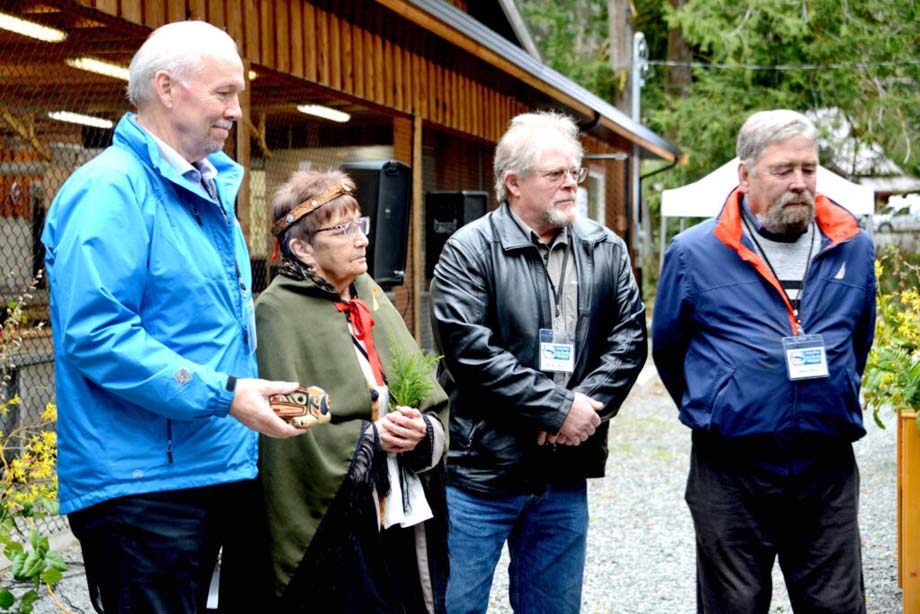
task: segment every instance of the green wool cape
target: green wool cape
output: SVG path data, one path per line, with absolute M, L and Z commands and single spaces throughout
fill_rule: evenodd
M 256 307 L 259 377 L 271 380 L 299 381 L 303 386 L 318 385 L 329 394 L 332 422 L 315 426 L 303 436 L 282 440 L 262 437 L 260 441 L 260 477 L 264 492 L 275 593 L 280 596 L 302 562 L 319 527 L 348 474 L 363 429 L 371 419 L 372 403 L 369 388 L 359 364 L 345 315 L 334 307 L 337 296 L 319 287 L 312 280 L 295 280 L 279 274 L 259 297 Z M 370 276 L 365 274 L 357 278 L 352 287 L 353 297 L 362 299 L 369 307 L 374 320 L 373 337 L 385 373 L 392 359 L 393 340 L 407 354 L 420 351 L 398 312 Z M 433 393 L 417 409 L 439 420 L 447 437 L 447 396 L 432 375 Z M 443 459 L 431 472 L 443 472 Z

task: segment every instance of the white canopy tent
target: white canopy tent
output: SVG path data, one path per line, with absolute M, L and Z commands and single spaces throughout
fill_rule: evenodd
M 666 239 L 666 222 L 668 217 L 697 217 L 708 218 L 717 215 L 729 194 L 738 184 L 738 167 L 739 161 L 737 157 L 696 182 L 677 188 L 662 191 L 661 200 L 660 263 L 663 261 Z M 819 165 L 817 176 L 817 191 L 833 200 L 847 209 L 856 216 L 869 215 L 874 212 L 874 193 L 872 189 L 852 182 Z

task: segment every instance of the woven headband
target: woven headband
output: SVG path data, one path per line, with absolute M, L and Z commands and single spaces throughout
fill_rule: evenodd
M 327 189 L 318 195 L 314 197 L 302 202 L 289 211 L 286 215 L 274 222 L 271 228 L 272 234 L 277 237 L 289 227 L 303 217 L 334 199 L 342 195 L 351 193 L 351 189 L 343 185 L 336 185 Z

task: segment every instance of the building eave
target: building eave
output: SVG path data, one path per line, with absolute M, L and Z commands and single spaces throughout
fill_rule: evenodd
M 638 145 L 644 155 L 658 157 L 667 161 L 684 163 L 687 157 L 676 146 L 588 90 L 540 62 L 525 51 L 494 32 L 462 11 L 443 0 L 375 0 L 380 4 L 389 8 L 401 16 L 513 77 L 540 91 L 563 106 L 585 124 L 594 124 L 588 131 L 606 139 L 610 132 Z

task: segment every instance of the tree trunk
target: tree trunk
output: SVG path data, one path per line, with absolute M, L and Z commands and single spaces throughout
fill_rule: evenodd
M 681 97 L 689 95 L 692 78 L 692 72 L 689 65 L 692 59 L 691 50 L 684 37 L 680 28 L 669 29 L 668 35 L 667 56 L 668 62 L 678 62 L 683 64 L 678 66 L 669 66 L 667 73 L 667 91 L 670 95 Z M 686 4 L 689 0 L 671 0 L 672 7 L 677 10 Z
M 631 100 L 629 82 L 632 65 L 632 47 L 633 31 L 631 15 L 630 0 L 607 0 L 609 52 L 611 66 L 619 81 L 620 86 L 614 95 L 613 104 L 628 115 L 631 109 Z

